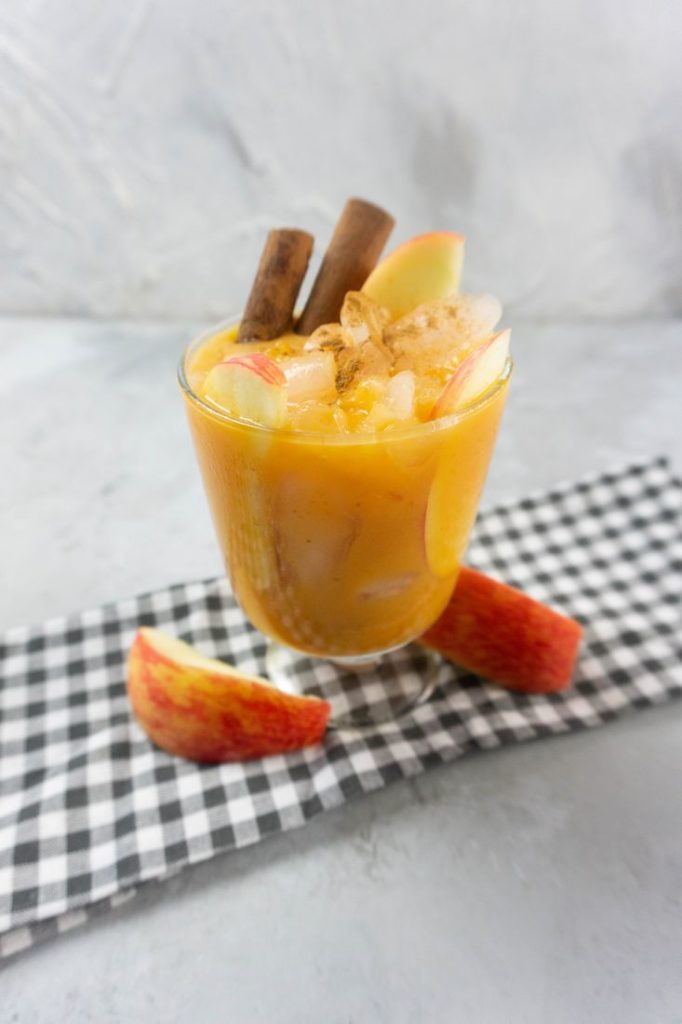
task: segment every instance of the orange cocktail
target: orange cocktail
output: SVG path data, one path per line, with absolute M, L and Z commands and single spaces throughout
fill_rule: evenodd
M 451 412 L 429 419 L 420 408 L 418 388 L 410 416 L 371 428 L 368 423 L 380 403 L 374 386 L 359 378 L 337 399 L 290 401 L 286 421 L 275 427 L 243 421 L 206 394 L 206 381 L 213 368 L 239 356 L 246 346 L 235 344 L 235 330 L 216 328 L 190 346 L 181 364 L 180 376 L 194 442 L 220 545 L 235 595 L 252 623 L 273 639 L 302 652 L 337 659 L 364 659 L 414 640 L 439 616 L 451 596 L 475 516 L 505 401 L 511 365 L 508 357 L 494 380 L 481 393 Z M 302 355 L 306 341 L 288 336 L 279 342 L 255 345 L 287 369 Z M 434 388 L 433 375 L 421 397 L 424 409 Z M 454 371 L 446 365 L 437 391 Z

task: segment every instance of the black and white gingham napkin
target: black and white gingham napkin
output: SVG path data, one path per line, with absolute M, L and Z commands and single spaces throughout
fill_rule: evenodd
M 470 553 L 470 563 L 519 587 L 584 622 L 586 637 L 574 688 L 562 694 L 528 697 L 510 694 L 443 663 L 432 699 L 387 726 L 331 731 L 322 746 L 246 764 L 199 766 L 173 758 L 152 747 L 131 717 L 124 686 L 125 657 L 135 631 L 142 624 L 155 625 L 197 644 L 204 652 L 233 661 L 247 672 L 264 673 L 264 639 L 245 622 L 223 580 L 187 584 L 7 633 L 0 644 L 0 955 L 9 956 L 129 899 L 139 886 L 165 877 L 184 866 L 301 825 L 320 812 L 470 751 L 603 724 L 623 711 L 655 704 L 682 692 L 682 489 L 663 458 L 555 488 L 481 513 Z M 420 657 L 406 652 L 397 669 L 418 670 Z

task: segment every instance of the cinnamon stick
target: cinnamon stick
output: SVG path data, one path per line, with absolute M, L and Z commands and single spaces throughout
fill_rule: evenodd
M 237 341 L 242 342 L 272 340 L 292 328 L 294 307 L 309 261 L 313 245 L 313 237 L 309 233 L 296 229 L 278 229 L 269 231 L 240 326 Z
M 338 221 L 332 238 L 312 287 L 310 295 L 295 329 L 298 334 L 309 334 L 321 324 L 338 321 L 343 301 L 347 291 L 360 289 L 376 263 L 395 222 L 389 214 L 376 205 L 357 198 L 351 198 L 347 202 Z

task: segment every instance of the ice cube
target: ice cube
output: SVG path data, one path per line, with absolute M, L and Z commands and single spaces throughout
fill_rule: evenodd
M 346 397 L 346 403 L 349 408 L 369 412 L 374 405 L 384 401 L 388 385 L 388 378 L 383 376 L 369 376 L 358 381 L 350 394 Z
M 391 358 L 383 348 L 372 341 L 368 341 L 359 346 L 358 354 L 361 361 L 360 374 L 363 377 L 370 376 L 385 375 L 389 372 L 391 365 Z
M 336 363 L 337 367 L 336 384 L 338 392 L 342 394 L 361 381 L 371 377 L 383 376 L 387 377 L 391 364 L 391 359 L 384 349 L 376 345 L 370 340 L 360 345 L 347 349 L 341 350 L 336 353 Z
M 406 370 L 397 374 L 389 380 L 387 388 L 385 401 L 393 419 L 400 421 L 408 420 L 413 416 L 415 396 L 415 376 L 413 372 Z
M 302 585 L 317 588 L 334 577 L 349 554 L 362 529 L 362 518 L 352 507 L 345 484 L 341 479 L 336 484 L 327 479 L 323 488 L 314 476 L 299 476 L 293 474 L 283 481 L 276 495 L 273 519 L 275 523 L 277 556 L 280 565 L 288 577 L 299 581 Z
M 349 291 L 345 297 L 340 316 L 341 325 L 353 339 L 355 345 L 361 345 L 369 340 L 379 347 L 383 347 L 383 332 L 390 319 L 389 311 L 378 303 L 361 292 Z
M 366 431 L 383 430 L 413 418 L 415 395 L 415 377 L 411 371 L 403 371 L 387 381 L 379 381 L 382 389 L 375 394 L 374 400 L 370 405 L 367 416 L 361 423 L 361 430 Z
M 298 403 L 314 400 L 318 402 L 326 402 L 333 401 L 337 394 L 335 382 L 336 366 L 334 355 L 331 351 L 312 351 L 282 360 L 280 366 L 287 380 L 288 403 Z
M 415 418 L 421 421 L 429 419 L 435 403 L 439 397 L 451 376 L 453 372 L 446 370 L 434 370 L 420 374 L 416 379 L 415 400 Z
M 468 304 L 468 316 L 471 324 L 475 326 L 476 332 L 482 337 L 489 335 L 501 320 L 503 311 L 501 302 L 497 297 L 489 293 L 480 293 L 462 297 L 465 301 L 462 312 L 466 316 Z
M 352 336 L 338 323 L 323 324 L 315 330 L 305 342 L 303 347 L 304 351 L 329 351 L 335 353 L 347 347 L 351 347 L 355 344 Z
M 454 368 L 478 342 L 490 335 L 501 316 L 501 305 L 495 297 L 490 295 L 463 295 L 423 304 L 388 327 L 384 333 L 384 340 L 394 356 L 394 366 L 396 370 L 413 369 L 419 377 L 434 367 Z

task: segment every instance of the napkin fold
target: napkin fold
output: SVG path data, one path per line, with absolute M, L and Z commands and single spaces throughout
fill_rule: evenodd
M 10 956 L 129 900 L 138 889 L 190 865 L 296 827 L 348 800 L 459 757 L 465 753 L 604 724 L 626 710 L 654 705 L 682 692 L 682 487 L 662 458 L 593 476 L 480 512 L 469 554 L 471 563 L 583 622 L 585 639 L 573 688 L 559 694 L 528 696 L 510 693 L 443 662 L 432 698 L 389 724 L 371 728 L 331 730 L 321 746 L 249 763 L 202 766 L 175 759 L 151 745 L 132 718 L 125 691 L 125 661 L 131 640 L 140 625 L 153 625 L 182 637 L 209 655 L 232 661 L 243 671 L 264 674 L 265 640 L 246 622 L 223 578 L 182 584 L 27 628 L 13 628 L 0 640 L 0 956 Z M 394 673 L 419 671 L 419 654 L 408 648 L 393 660 Z

